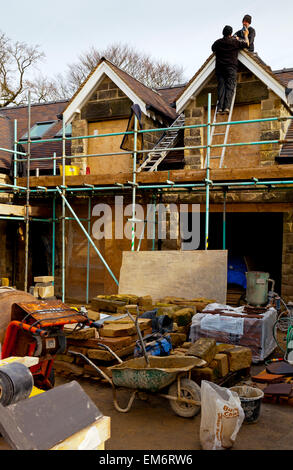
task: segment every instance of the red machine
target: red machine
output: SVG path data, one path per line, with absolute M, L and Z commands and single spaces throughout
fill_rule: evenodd
M 11 310 L 11 321 L 8 325 L 2 347 L 2 359 L 13 356 L 30 356 L 39 357 L 39 363 L 30 369 L 34 377 L 34 382 L 36 386 L 42 389 L 48 389 L 54 387 L 54 372 L 53 365 L 56 354 L 63 354 L 66 350 L 66 336 L 64 330 L 64 325 L 69 324 L 77 324 L 72 332 L 83 328 L 86 326 L 96 326 L 94 322 L 88 319 L 87 312 L 83 307 L 79 311 L 64 304 L 60 301 L 33 301 L 29 302 L 13 303 Z

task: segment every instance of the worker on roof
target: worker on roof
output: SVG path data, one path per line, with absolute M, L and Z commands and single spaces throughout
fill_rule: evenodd
M 223 37 L 215 41 L 212 46 L 212 50 L 215 54 L 216 58 L 216 64 L 215 68 L 218 85 L 218 95 L 217 112 L 222 113 L 229 113 L 232 99 L 237 79 L 238 55 L 239 50 L 245 48 L 249 48 L 248 31 L 244 32 L 245 40 L 237 39 L 239 38 L 232 37 L 233 30 L 231 26 L 226 25 L 223 30 Z
M 235 36 L 240 39 L 245 40 L 245 32 L 248 31 L 248 35 L 249 45 L 248 49 L 250 52 L 254 52 L 254 41 L 256 33 L 254 28 L 251 27 L 252 17 L 248 14 L 243 17 L 242 24 L 243 24 L 243 28 L 235 33 Z

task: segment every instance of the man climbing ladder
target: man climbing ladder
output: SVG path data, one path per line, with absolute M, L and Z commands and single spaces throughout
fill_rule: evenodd
M 216 58 L 216 74 L 218 85 L 218 96 L 217 111 L 221 113 L 229 113 L 232 99 L 237 80 L 238 53 L 240 49 L 249 48 L 248 31 L 245 34 L 245 40 L 232 37 L 232 27 L 227 25 L 223 30 L 223 37 L 214 42 L 212 46 L 212 50 L 215 54 Z

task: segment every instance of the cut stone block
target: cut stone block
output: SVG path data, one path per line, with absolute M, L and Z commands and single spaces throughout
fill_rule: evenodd
M 113 313 L 117 312 L 118 307 L 122 307 L 126 304 L 125 300 L 123 303 L 122 301 L 103 299 L 105 298 L 94 297 L 91 302 L 91 307 L 93 310 L 102 311 Z
M 236 345 L 225 343 L 221 343 L 216 345 L 216 354 L 224 352 L 224 351 L 228 351 L 229 349 L 233 349 L 235 346 Z
M 225 354 L 219 353 L 215 355 L 214 360 L 217 364 L 216 369 L 217 374 L 219 377 L 223 377 L 227 375 L 229 372 L 229 365 L 228 356 Z
M 94 350 L 89 349 L 87 354 L 90 359 L 102 360 L 107 361 L 111 361 L 115 360 L 111 353 L 108 351 L 100 349 L 92 349 Z M 120 357 L 127 356 L 133 353 L 134 351 L 135 343 L 125 346 L 127 347 L 115 351 L 116 354 Z
M 178 327 L 184 326 L 188 325 L 191 321 L 192 317 L 194 314 L 194 310 L 191 308 L 184 308 L 173 312 L 172 316 L 173 320 L 177 323 Z
M 110 337 L 124 336 L 133 335 L 136 333 L 136 329 L 134 324 L 133 323 L 123 324 L 119 324 L 115 322 L 112 323 L 114 324 L 108 324 L 102 327 L 100 331 L 101 336 Z
M 252 353 L 250 349 L 246 347 L 239 346 L 235 346 L 233 349 L 229 349 L 228 353 L 227 351 L 229 362 L 229 368 L 232 372 L 246 368 L 250 368 L 252 360 Z
M 186 340 L 186 334 L 174 332 L 170 333 L 168 333 L 170 336 L 173 349 L 174 348 L 183 344 Z
M 208 364 L 213 360 L 216 353 L 216 342 L 214 339 L 206 338 L 200 338 L 187 350 L 186 355 L 190 355 L 204 359 Z
M 54 297 L 54 286 L 50 285 L 52 286 L 38 287 L 38 294 L 40 298 L 44 299 L 52 297 Z
M 122 319 L 112 320 L 105 320 L 103 324 L 104 325 L 114 325 L 112 324 L 128 325 L 131 323 L 129 318 L 120 318 Z M 138 324 L 141 331 L 142 331 L 152 326 L 152 320 L 147 318 L 139 318 L 138 320 Z M 133 321 L 132 324 L 133 326 Z
M 38 277 L 34 277 L 34 282 L 40 283 L 44 283 L 53 282 L 54 280 L 54 276 L 36 276 Z
M 142 307 L 149 308 L 151 309 L 153 304 L 152 297 L 150 295 L 146 295 L 138 298 L 138 305 Z
M 73 332 L 75 326 L 76 328 L 76 324 L 74 325 L 65 325 L 64 330 L 68 335 L 67 338 L 79 340 L 84 340 L 92 338 L 92 339 L 97 337 L 97 332 L 96 328 L 92 327 L 93 328 L 85 328 L 79 331 Z M 69 333 L 72 332 L 71 334 Z

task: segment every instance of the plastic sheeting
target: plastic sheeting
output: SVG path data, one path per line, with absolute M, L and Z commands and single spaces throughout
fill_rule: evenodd
M 190 331 L 190 341 L 194 342 L 202 337 L 214 338 L 219 343 L 225 343 L 248 347 L 252 350 L 252 362 L 256 363 L 262 361 L 272 353 L 276 347 L 276 343 L 273 337 L 273 326 L 277 318 L 277 311 L 272 306 L 263 314 L 251 315 L 244 313 L 244 307 L 232 308 L 234 307 L 213 303 L 208 305 L 202 312 L 193 316 Z M 222 313 L 208 313 L 219 309 Z

